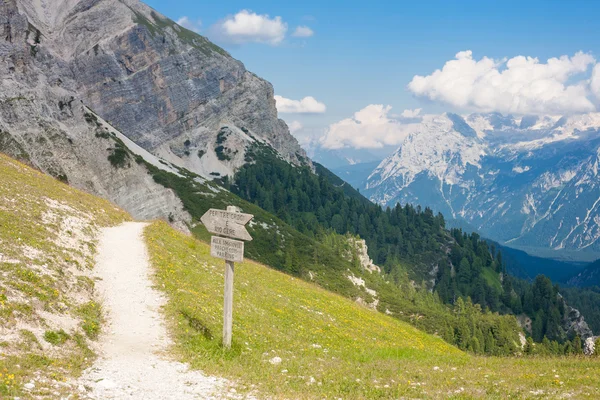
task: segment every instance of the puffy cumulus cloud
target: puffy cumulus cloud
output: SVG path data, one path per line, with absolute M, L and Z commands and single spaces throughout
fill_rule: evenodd
M 314 35 L 314 31 L 312 29 L 307 26 L 298 26 L 295 30 L 292 36 L 297 37 L 304 38 L 311 37 Z
M 299 131 L 303 128 L 303 125 L 298 121 L 293 121 L 287 124 L 291 133 L 293 134 Z
M 202 25 L 202 23 L 200 19 L 196 20 L 195 21 L 186 16 L 183 16 L 177 20 L 177 24 L 189 30 L 199 33 L 201 29 Z
M 485 57 L 479 60 L 474 59 L 471 51 L 463 51 L 456 54 L 455 59 L 446 62 L 442 69 L 438 70 L 427 76 L 415 76 L 407 87 L 413 94 L 460 108 L 487 112 L 491 111 L 520 114 L 573 113 L 594 111 L 595 107 L 588 97 L 589 91 L 587 81 L 583 78 L 573 82 L 574 76 L 586 72 L 596 61 L 591 55 L 581 52 L 576 53 L 573 57 L 564 56 L 548 59 L 546 63 L 541 63 L 537 58 L 520 56 L 498 61 Z
M 285 98 L 281 96 L 275 95 L 275 98 L 278 112 L 283 113 L 297 113 L 314 114 L 325 113 L 326 109 L 326 105 L 318 101 L 313 97 L 309 96 L 304 98 L 300 100 L 294 100 Z
M 240 44 L 253 42 L 258 43 L 264 43 L 272 45 L 278 45 L 283 41 L 286 35 L 288 28 L 287 24 L 279 16 L 272 18 L 266 14 L 260 15 L 254 12 L 247 10 L 243 10 L 214 25 L 211 29 L 211 36 L 220 41 L 235 44 Z
M 397 145 L 403 142 L 409 132 L 409 125 L 405 125 L 391 116 L 391 106 L 377 105 L 369 105 L 354 114 L 353 118 L 348 118 L 340 121 L 329 126 L 320 142 L 322 147 L 330 149 L 338 149 L 348 147 L 360 149 L 363 148 L 381 148 L 388 145 Z
M 592 74 L 591 85 L 591 89 L 595 96 L 599 99 L 600 99 L 600 64 L 597 64 L 594 68 Z
M 403 118 L 411 119 L 419 117 L 422 110 L 423 109 L 420 108 L 412 110 L 408 109 L 403 111 L 400 115 Z

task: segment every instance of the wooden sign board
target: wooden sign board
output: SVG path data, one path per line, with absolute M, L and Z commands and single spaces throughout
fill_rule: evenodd
M 209 232 L 218 235 L 211 238 L 211 256 L 226 260 L 225 275 L 224 300 L 223 315 L 224 313 L 223 336 L 223 344 L 225 348 L 231 348 L 232 335 L 233 307 L 233 294 L 234 262 L 243 262 L 244 256 L 244 242 L 223 237 L 218 237 L 225 236 L 250 241 L 252 238 L 244 226 L 254 217 L 250 214 L 239 213 L 237 207 L 229 206 L 227 210 L 210 209 L 202 216 L 201 221 L 206 227 Z
M 209 232 L 214 234 L 248 241 L 252 241 L 252 238 L 246 229 L 245 226 L 254 216 L 250 214 L 239 213 L 215 209 L 210 209 L 202 216 L 201 221 L 206 227 Z
M 211 256 L 218 258 L 224 259 L 228 261 L 238 262 L 242 262 L 244 258 L 244 242 L 220 237 L 213 236 L 211 239 Z

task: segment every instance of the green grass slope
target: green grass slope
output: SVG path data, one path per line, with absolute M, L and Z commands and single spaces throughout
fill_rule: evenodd
M 93 297 L 93 280 L 88 276 L 93 264 L 95 233 L 99 227 L 115 225 L 130 218 L 127 214 L 108 202 L 79 191 L 0 154 L 0 398 L 39 396 L 58 399 L 66 389 L 56 383 L 77 374 L 93 360 L 94 354 L 89 348 L 89 341 L 95 339 L 101 328 L 101 308 Z M 36 389 L 24 392 L 22 385 L 36 378 Z
M 247 226 L 254 240 L 246 244 L 246 256 L 284 272 L 318 284 L 324 288 L 354 300 L 359 298 L 371 304 L 377 304 L 377 309 L 433 334 L 438 334 L 450 343 L 457 343 L 462 348 L 495 355 L 516 353 L 519 346 L 518 325 L 514 317 L 479 311 L 462 315 L 453 312 L 452 307 L 442 303 L 437 295 L 425 289 L 416 290 L 409 276 L 414 269 L 414 264 L 399 262 L 395 265 L 394 273 L 388 275 L 372 274 L 360 267 L 347 256 L 353 252 L 349 245 L 347 235 L 340 235 L 330 231 L 323 231 L 302 233 L 275 215 L 264 210 L 256 204 L 248 202 L 213 182 L 207 182 L 186 170 L 180 169 L 180 177 L 146 164 L 155 181 L 175 191 L 195 222 L 210 208 L 223 209 L 230 205 L 238 206 L 243 212 L 256 216 Z M 195 236 L 201 240 L 210 241 L 210 235 L 201 223 L 191 227 Z M 360 194 L 337 178 L 335 186 L 344 185 L 348 197 L 358 197 L 367 202 Z M 358 287 L 347 278 L 351 275 L 365 280 L 365 287 Z M 476 335 L 465 334 L 472 326 L 480 333 L 477 346 L 471 343 Z M 314 213 L 305 213 L 307 223 L 316 222 Z M 484 343 L 484 337 L 491 335 L 495 338 Z M 470 321 L 463 323 L 466 316 Z M 371 293 L 376 292 L 376 299 Z
M 597 358 L 489 358 L 470 356 L 449 345 L 439 338 L 425 333 L 404 322 L 367 309 L 345 298 L 306 282 L 250 261 L 236 264 L 234 303 L 234 334 L 232 350 L 226 351 L 221 347 L 223 279 L 224 262 L 210 257 L 208 245 L 174 231 L 164 223 L 155 223 L 145 232 L 152 263 L 156 269 L 156 285 L 167 293 L 168 301 L 165 311 L 176 345 L 174 351 L 179 358 L 208 373 L 223 376 L 237 382 L 240 389 L 273 398 L 313 399 L 464 398 L 559 398 L 563 397 L 596 398 L 600 395 L 600 363 Z
M 247 243 L 246 252 L 248 256 L 290 273 L 307 278 L 309 271 L 316 273 L 316 278 L 320 284 L 330 290 L 340 293 L 355 293 L 350 281 L 342 276 L 342 272 L 352 267 L 351 263 L 338 256 L 334 250 L 299 232 L 275 216 L 265 211 L 256 205 L 246 201 L 212 182 L 206 182 L 187 170 L 180 169 L 181 178 L 146 163 L 148 169 L 156 182 L 175 191 L 196 223 L 192 228 L 193 234 L 202 240 L 209 241 L 210 235 L 204 226 L 198 222 L 204 213 L 211 208 L 224 209 L 230 205 L 238 206 L 243 212 L 253 214 L 255 218 L 246 226 L 253 238 L 252 242 Z M 291 247 L 295 248 L 292 262 L 286 259 L 286 252 Z

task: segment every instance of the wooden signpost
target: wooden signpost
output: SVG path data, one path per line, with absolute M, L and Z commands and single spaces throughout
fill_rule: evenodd
M 211 238 L 211 256 L 225 260 L 224 316 L 223 335 L 223 345 L 227 348 L 231 348 L 232 332 L 233 310 L 233 292 L 234 262 L 243 262 L 244 250 L 244 242 L 239 240 L 233 240 L 229 238 L 251 241 L 252 238 L 244 226 L 253 218 L 253 215 L 241 213 L 233 206 L 229 206 L 227 210 L 210 209 L 202 216 L 201 221 L 206 227 L 209 232 L 218 235 Z

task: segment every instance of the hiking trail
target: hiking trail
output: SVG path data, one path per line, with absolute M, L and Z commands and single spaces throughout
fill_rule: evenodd
M 179 400 L 196 399 L 214 399 L 225 398 L 227 383 L 224 379 L 206 376 L 199 371 L 191 371 L 186 364 L 170 360 L 166 353 L 171 344 L 160 309 L 166 300 L 162 294 L 152 287 L 150 263 L 143 237 L 145 223 L 129 222 L 116 227 L 103 229 L 100 236 L 94 274 L 97 278 L 96 287 L 106 318 L 105 328 L 97 346 L 98 358 L 92 367 L 88 368 L 77 382 L 79 394 L 82 398 L 95 399 L 133 399 L 156 400 L 175 399 Z

